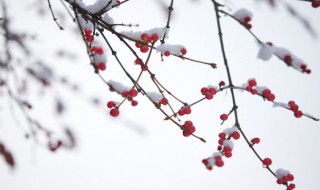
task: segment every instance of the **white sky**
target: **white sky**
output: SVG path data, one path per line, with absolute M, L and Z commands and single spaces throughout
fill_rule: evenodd
M 91 95 L 101 97 L 104 106 L 108 100 L 120 101 L 121 98 L 109 92 L 106 87 L 92 71 L 82 41 L 73 32 L 74 28 L 70 19 L 63 23 L 66 31 L 59 31 L 48 12 L 44 18 L 40 18 L 31 7 L 32 0 L 22 1 L 10 1 L 8 10 L 15 28 L 20 30 L 38 34 L 37 42 L 33 46 L 36 55 L 49 62 L 59 75 L 67 75 L 70 80 L 80 84 L 81 92 L 75 94 L 62 87 L 54 87 L 45 94 L 50 97 L 58 95 L 64 97 L 68 107 L 67 115 L 62 119 L 52 115 L 50 98 L 40 97 L 38 91 L 32 93 L 31 101 L 35 102 L 31 114 L 43 123 L 57 131 L 65 124 L 70 125 L 76 134 L 78 141 L 77 149 L 71 151 L 61 150 L 54 154 L 24 139 L 21 131 L 13 120 L 5 103 L 1 103 L 0 128 L 0 138 L 14 154 L 18 165 L 12 172 L 1 160 L 0 165 L 0 189 L 9 190 L 29 189 L 36 190 L 65 190 L 70 189 L 85 190 L 89 189 L 100 190 L 150 190 L 166 189 L 205 190 L 213 189 L 224 190 L 238 189 L 253 190 L 278 190 L 286 188 L 276 184 L 276 179 L 264 169 L 245 143 L 243 138 L 235 142 L 233 157 L 225 160 L 225 167 L 207 171 L 200 161 L 211 155 L 216 149 L 219 134 L 224 128 L 232 126 L 233 116 L 221 127 L 219 115 L 229 111 L 231 107 L 231 97 L 229 93 L 221 93 L 212 100 L 194 106 L 191 116 L 182 120 L 191 119 L 197 128 L 196 134 L 208 140 L 205 144 L 194 138 L 185 138 L 176 126 L 163 120 L 163 116 L 143 97 L 138 97 L 139 107 L 133 108 L 127 103 L 121 109 L 121 116 L 116 119 L 109 117 L 106 107 L 93 108 L 88 99 Z M 294 99 L 301 109 L 318 117 L 320 116 L 319 87 L 320 76 L 319 59 L 320 41 L 309 34 L 296 19 L 292 18 L 281 6 L 273 10 L 263 3 L 243 1 L 233 1 L 231 8 L 235 10 L 239 8 L 245 7 L 253 12 L 252 31 L 263 40 L 273 42 L 277 45 L 288 48 L 291 52 L 304 60 L 312 70 L 312 75 L 305 75 L 287 67 L 275 57 L 266 63 L 256 59 L 258 47 L 254 39 L 238 24 L 227 17 L 221 18 L 226 49 L 234 83 L 240 85 L 253 77 L 263 86 L 268 86 L 276 95 L 276 100 L 284 102 Z M 319 137 L 320 129 L 319 123 L 305 118 L 296 119 L 290 111 L 278 108 L 272 108 L 272 104 L 247 93 L 236 92 L 241 126 L 249 138 L 260 137 L 261 143 L 256 147 L 263 157 L 270 157 L 273 161 L 272 169 L 282 168 L 290 170 L 295 177 L 294 182 L 298 189 L 319 189 L 318 174 L 320 167 Z M 221 56 L 214 13 L 211 1 L 200 0 L 194 1 L 181 0 L 175 2 L 170 34 L 168 43 L 185 45 L 188 50 L 188 57 L 218 63 L 218 70 L 213 70 L 208 67 L 170 57 L 162 63 L 156 54 L 152 57 L 151 68 L 163 84 L 178 96 L 189 102 L 193 102 L 201 97 L 200 88 L 209 84 L 216 85 L 221 81 L 227 79 Z M 140 28 L 132 28 L 137 31 L 166 25 L 166 16 L 160 6 L 162 1 L 132 0 L 121 7 L 110 12 L 115 22 L 124 23 L 140 24 Z M 291 1 L 293 6 L 310 21 L 310 22 L 320 36 L 319 9 L 314 9 L 307 3 Z M 108 34 L 121 59 L 136 78 L 140 69 L 133 65 L 134 58 L 116 38 Z M 107 71 L 102 74 L 107 80 L 111 79 L 121 81 L 127 85 L 131 85 L 109 52 Z M 56 59 L 53 51 L 62 47 L 79 56 L 75 61 Z M 141 83 L 149 89 L 155 90 L 154 86 L 148 82 L 149 76 L 144 74 Z M 64 10 L 58 1 L 51 1 L 58 15 Z M 20 123 L 20 128 L 26 128 L 23 118 Z M 118 31 L 131 29 L 117 27 Z

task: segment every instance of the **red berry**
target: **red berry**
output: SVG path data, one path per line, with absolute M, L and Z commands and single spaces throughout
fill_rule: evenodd
M 258 93 L 259 92 L 255 89 L 252 89 L 251 92 L 252 95 L 254 95 Z
M 291 190 L 295 189 L 295 184 L 292 183 L 288 185 L 290 186 L 287 187 L 287 190 Z
M 220 119 L 224 121 L 228 119 L 228 115 L 226 114 L 221 114 L 220 117 Z
M 299 110 L 298 110 L 294 112 L 294 116 L 297 118 L 298 118 L 302 117 L 303 113 Z
M 225 139 L 219 139 L 218 142 L 219 145 L 223 145 L 223 143 Z
M 224 149 L 225 152 L 230 151 L 232 151 L 231 147 L 229 146 L 225 146 Z
M 134 100 L 132 101 L 131 102 L 132 107 L 133 106 L 137 106 L 138 104 L 138 102 Z
M 184 109 L 181 109 L 178 111 L 178 115 L 183 116 L 185 114 Z
M 165 51 L 164 54 L 164 55 L 168 57 L 169 55 L 170 57 L 170 52 L 169 51 Z
M 252 19 L 248 16 L 246 17 L 242 20 L 246 23 L 250 22 L 251 20 Z
M 142 62 L 142 60 L 138 58 L 134 61 L 135 64 L 140 65 Z
M 128 96 L 128 92 L 124 90 L 121 94 L 123 97 L 127 97 Z
M 224 81 L 220 81 L 219 84 L 220 87 L 225 86 L 225 82 Z
M 220 144 L 217 148 L 218 151 L 221 151 L 222 150 L 222 146 Z
M 209 93 L 208 92 L 205 96 L 206 99 L 211 100 L 213 98 L 213 94 Z
M 86 36 L 91 34 L 92 32 L 93 31 L 89 29 L 85 29 L 84 31 Z
M 291 174 L 289 174 L 287 175 L 288 181 L 293 181 L 294 180 L 294 176 Z
M 320 1 L 318 1 L 314 0 L 314 2 L 313 0 L 311 4 L 313 8 L 318 8 L 320 5 Z
M 119 114 L 119 110 L 116 108 L 114 108 L 110 110 L 110 115 L 114 117 L 117 117 Z
M 156 42 L 159 38 L 157 34 L 152 34 L 152 36 L 150 38 L 151 41 Z
M 308 68 L 305 72 L 308 74 L 312 73 L 311 72 L 310 68 L 309 70 Z
M 91 42 L 93 39 L 93 35 L 86 35 L 85 38 L 87 42 Z
M 142 46 L 140 49 L 141 52 L 144 53 L 148 52 L 149 51 L 149 47 L 147 46 Z
M 277 184 L 283 184 L 285 182 L 281 179 L 283 178 L 278 178 L 277 180 Z
M 191 108 L 189 107 L 185 107 L 184 109 L 184 113 L 188 115 L 191 113 Z
M 187 52 L 188 51 L 184 48 L 183 47 L 180 51 L 182 55 L 185 55 Z
M 215 88 L 209 88 L 208 91 L 210 93 L 214 95 L 215 95 L 217 91 L 216 90 Z
M 137 48 L 141 48 L 142 46 L 143 45 L 139 42 L 135 42 L 135 45 Z
M 130 89 L 129 94 L 129 96 L 134 97 L 136 97 L 138 94 L 137 90 L 133 89 Z
M 191 132 L 188 130 L 184 130 L 183 132 L 183 136 L 187 137 L 191 135 Z
M 252 87 L 257 85 L 257 83 L 255 79 L 250 79 L 248 82 L 249 86 L 253 86 Z
M 113 101 L 109 101 L 107 104 L 108 109 L 109 108 L 113 108 L 115 106 L 115 102 Z
M 245 28 L 249 30 L 252 28 L 252 25 L 248 23 L 245 23 Z
M 145 33 L 144 32 L 141 36 L 141 38 L 144 42 L 148 43 L 150 39 L 149 35 Z
M 252 86 L 248 85 L 250 86 L 246 86 L 246 90 L 249 92 L 253 91 L 252 90 Z
M 106 68 L 106 64 L 104 63 L 99 63 L 97 66 L 99 70 L 104 71 Z
M 287 64 L 291 64 L 292 60 L 291 56 L 289 55 L 285 55 L 284 60 L 283 58 L 284 62 L 286 62 Z
M 203 164 L 207 165 L 208 164 L 208 160 L 207 159 L 203 159 L 202 162 Z
M 220 139 L 225 139 L 226 137 L 226 135 L 223 131 L 222 133 L 218 133 L 220 134 L 218 135 Z
M 161 104 L 166 105 L 168 104 L 168 100 L 166 98 L 162 98 L 160 101 Z
M 222 167 L 224 164 L 225 163 L 221 160 L 223 159 L 217 159 L 215 163 L 218 167 Z
M 141 65 L 141 70 L 144 71 L 148 70 L 148 67 L 145 65 Z
M 201 89 L 201 93 L 204 95 L 208 93 L 208 88 L 204 87 L 202 88 Z
M 224 156 L 228 158 L 232 157 L 232 152 L 230 151 L 225 151 L 224 155 L 226 155 Z
M 269 166 L 272 164 L 272 160 L 269 158 L 264 158 L 266 159 L 263 159 L 262 163 L 264 164 L 262 165 Z
M 235 138 L 233 139 L 238 140 L 240 137 L 240 133 L 238 131 L 234 131 L 232 134 L 232 138 Z
M 272 94 L 270 94 L 267 96 L 266 97 L 267 100 L 270 101 L 274 101 L 275 99 L 275 95 L 271 93 Z
M 264 89 L 262 92 L 262 94 L 265 98 L 272 93 L 271 92 L 269 89 Z
M 303 63 L 300 67 L 304 72 L 307 68 L 308 67 L 304 64 Z
M 260 143 L 260 139 L 256 137 L 257 138 L 254 138 L 250 141 L 254 144 L 259 144 Z

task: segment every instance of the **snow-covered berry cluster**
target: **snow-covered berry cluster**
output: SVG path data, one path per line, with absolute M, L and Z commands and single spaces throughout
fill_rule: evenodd
M 266 87 L 261 86 L 257 86 L 257 83 L 255 79 L 249 79 L 247 83 L 243 85 L 246 90 L 252 94 L 257 94 L 261 95 L 261 96 L 269 101 L 273 102 L 275 100 L 275 96 L 271 91 L 271 90 Z
M 237 10 L 233 15 L 235 19 L 237 19 L 242 25 L 248 29 L 251 29 L 252 28 L 252 24 L 251 26 L 250 22 L 252 19 L 253 14 L 249 11 L 246 9 L 242 8 L 242 9 Z
M 302 117 L 303 113 L 300 109 L 299 111 L 299 106 L 293 101 L 289 101 L 288 104 L 289 109 L 293 111 L 294 112 L 294 116 L 297 118 L 298 118 Z
M 291 190 L 295 189 L 295 184 L 291 183 L 289 185 L 289 182 L 292 182 L 294 180 L 294 176 L 290 173 L 290 171 L 280 168 L 275 171 L 275 172 L 277 179 L 277 184 L 282 185 L 287 185 L 287 190 Z
M 286 63 L 286 65 L 290 66 L 304 73 L 310 74 L 312 72 L 311 71 L 303 61 L 299 58 L 293 54 L 288 50 L 286 48 L 278 47 L 277 47 L 270 42 L 266 42 L 268 43 L 262 43 L 260 49 L 258 53 L 258 58 L 264 60 L 264 61 L 268 61 L 272 56 L 273 55 L 275 55 L 285 63 Z
M 180 45 L 163 44 L 158 46 L 157 45 L 156 50 L 162 53 L 166 56 L 170 56 L 172 54 L 179 56 L 184 55 L 187 53 L 187 49 L 184 46 Z
M 205 87 L 201 88 L 201 92 L 203 96 L 204 95 L 206 99 L 211 100 L 217 92 L 217 88 L 212 86 L 207 86 L 209 87 Z

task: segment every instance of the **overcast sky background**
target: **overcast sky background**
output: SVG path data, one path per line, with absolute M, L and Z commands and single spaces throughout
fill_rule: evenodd
M 55 86 L 46 92 L 37 90 L 42 86 L 35 84 L 29 98 L 35 104 L 31 114 L 41 122 L 58 132 L 66 125 L 70 126 L 76 134 L 78 145 L 73 151 L 63 150 L 52 153 L 23 138 L 24 134 L 19 128 L 27 128 L 22 118 L 19 125 L 12 119 L 6 103 L 1 103 L 0 128 L 0 138 L 14 154 L 17 164 L 15 170 L 11 170 L 0 160 L 0 175 L 1 189 L 8 190 L 28 189 L 37 190 L 65 190 L 70 189 L 85 190 L 89 189 L 100 190 L 112 189 L 117 190 L 161 190 L 165 189 L 204 190 L 214 189 L 221 190 L 241 189 L 252 190 L 284 190 L 284 186 L 276 185 L 276 179 L 264 169 L 245 143 L 243 138 L 235 142 L 233 157 L 225 160 L 225 166 L 208 172 L 201 162 L 216 150 L 219 133 L 225 128 L 233 126 L 233 116 L 221 127 L 219 115 L 228 112 L 231 107 L 231 97 L 229 92 L 219 93 L 213 100 L 204 102 L 193 107 L 191 116 L 181 118 L 193 121 L 197 129 L 196 134 L 208 140 L 205 144 L 194 138 L 185 138 L 177 127 L 168 121 L 163 121 L 163 115 L 149 102 L 142 96 L 138 97 L 139 105 L 135 109 L 127 103 L 120 109 L 121 114 L 119 118 L 111 118 L 105 106 L 91 106 L 90 97 L 99 97 L 104 105 L 110 100 L 122 101 L 120 97 L 112 93 L 91 70 L 83 43 L 75 31 L 74 25 L 68 16 L 65 21 L 60 18 L 65 30 L 60 32 L 52 19 L 48 9 L 43 17 L 38 15 L 33 3 L 43 3 L 46 8 L 46 1 L 15 1 L 8 1 L 8 11 L 15 29 L 37 34 L 37 42 L 29 42 L 36 55 L 47 61 L 59 76 L 67 76 L 67 79 L 80 85 L 80 91 L 76 93 L 63 87 Z M 279 46 L 285 47 L 306 62 L 312 71 L 311 75 L 302 74 L 287 66 L 275 57 L 266 63 L 257 59 L 258 46 L 250 34 L 237 23 L 226 17 L 221 18 L 227 55 L 234 83 L 240 85 L 244 83 L 250 78 L 256 78 L 258 85 L 267 86 L 275 93 L 277 101 L 284 102 L 295 100 L 302 110 L 319 118 L 320 114 L 319 88 L 320 74 L 319 62 L 320 56 L 320 9 L 313 9 L 309 3 L 297 1 L 290 1 L 291 5 L 302 15 L 306 17 L 315 30 L 319 37 L 315 38 L 294 18 L 281 5 L 273 9 L 261 1 L 229 1 L 230 9 L 235 10 L 244 7 L 253 12 L 252 31 L 264 41 L 270 41 Z M 320 187 L 318 180 L 320 153 L 319 145 L 320 123 L 306 118 L 295 119 L 292 112 L 279 108 L 273 108 L 271 103 L 246 93 L 236 91 L 236 95 L 239 108 L 239 117 L 241 126 L 249 138 L 260 137 L 262 143 L 256 146 L 262 157 L 269 157 L 273 159 L 272 169 L 282 168 L 290 170 L 295 177 L 294 182 L 298 189 L 316 189 Z M 150 68 L 167 88 L 179 97 L 190 103 L 201 98 L 200 90 L 202 86 L 215 85 L 227 78 L 221 55 L 213 6 L 210 0 L 201 0 L 195 1 L 182 0 L 174 2 L 170 34 L 167 43 L 186 45 L 188 57 L 217 63 L 219 69 L 213 70 L 209 67 L 170 57 L 161 62 L 159 55 L 155 54 L 151 59 Z M 117 27 L 117 31 L 128 30 L 141 30 L 165 26 L 167 16 L 161 1 L 168 5 L 170 1 L 132 0 L 122 6 L 109 12 L 117 23 L 126 23 L 139 24 L 140 28 Z M 112 34 L 107 34 L 120 58 L 134 77 L 138 76 L 139 68 L 133 65 L 134 58 Z M 131 84 L 119 67 L 109 51 L 107 70 L 102 74 L 107 80 L 111 79 L 123 82 L 127 87 Z M 67 106 L 67 114 L 62 119 L 53 114 L 51 97 L 62 96 Z M 75 60 L 57 58 L 55 52 L 62 48 L 78 56 Z M 156 90 L 146 73 L 140 82 L 150 91 Z M 58 17 L 64 11 L 60 1 L 51 1 Z

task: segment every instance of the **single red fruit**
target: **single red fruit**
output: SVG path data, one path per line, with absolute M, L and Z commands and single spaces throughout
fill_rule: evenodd
M 252 28 L 252 25 L 248 23 L 245 23 L 245 28 L 249 30 Z
M 265 98 L 272 93 L 271 92 L 269 89 L 264 89 L 262 92 L 262 94 Z
M 106 64 L 104 63 L 99 63 L 97 66 L 99 70 L 104 71 L 106 68 Z
M 135 64 L 140 65 L 142 63 L 141 59 L 137 58 L 134 62 Z
M 168 104 L 168 100 L 166 98 L 162 98 L 160 101 L 161 104 L 166 105 Z
M 117 117 L 119 114 L 119 110 L 116 108 L 114 108 L 110 110 L 110 115 L 114 117 Z
M 277 180 L 277 184 L 283 184 L 285 182 L 281 179 L 283 178 L 278 178 Z
M 201 93 L 204 95 L 208 93 L 208 88 L 204 87 L 202 88 L 201 89 Z
M 253 91 L 252 90 L 252 86 L 246 86 L 246 90 L 249 92 Z
M 188 115 L 191 113 L 191 108 L 189 107 L 185 107 L 184 109 L 184 113 Z
M 232 134 L 232 137 L 236 140 L 238 140 L 240 137 L 240 133 L 238 131 L 234 131 Z
M 217 91 L 216 90 L 215 88 L 209 88 L 208 91 L 210 93 L 214 95 L 215 95 Z
M 225 139 L 226 137 L 226 135 L 223 131 L 222 133 L 218 133 L 220 134 L 218 135 L 220 139 Z
M 91 34 L 92 32 L 93 31 L 89 29 L 85 29 L 84 31 L 86 36 Z
M 141 52 L 144 53 L 148 52 L 149 51 L 149 47 L 147 46 L 142 46 L 140 49 Z
M 232 157 L 232 152 L 230 151 L 225 151 L 224 155 L 225 155 L 226 158 L 228 158 Z
M 135 45 L 137 48 L 141 48 L 142 46 L 143 45 L 139 42 L 135 42 Z
M 257 85 L 257 83 L 255 79 L 250 79 L 248 82 L 249 85 L 252 86 L 252 87 Z
M 256 137 L 257 138 L 254 138 L 250 141 L 254 144 L 259 144 L 260 143 L 260 139 Z
M 242 20 L 246 23 L 250 22 L 251 20 L 252 19 L 248 16 L 246 17 Z
M 205 96 L 206 99 L 211 100 L 213 98 L 213 94 L 209 93 L 208 92 Z
M 228 119 L 228 115 L 226 114 L 221 114 L 220 117 L 220 119 L 224 121 Z
M 178 115 L 183 116 L 185 114 L 184 109 L 181 109 L 178 111 Z
M 152 34 L 152 36 L 150 38 L 151 41 L 156 42 L 159 38 L 157 34 Z
M 137 106 L 138 104 L 138 102 L 134 100 L 132 101 L 131 102 L 132 107 L 133 106 Z
M 269 166 L 272 164 L 272 160 L 269 158 L 264 158 L 266 159 L 263 159 L 262 163 L 264 164 L 262 165 Z
M 291 174 L 289 174 L 287 175 L 288 181 L 293 181 L 294 180 L 294 176 Z
M 219 84 L 220 87 L 225 86 L 225 82 L 224 81 L 220 81 Z
M 170 57 L 170 52 L 169 51 L 165 51 L 164 54 L 164 55 L 168 57 L 169 55 Z
M 302 117 L 303 113 L 299 110 L 298 110 L 294 112 L 294 116 L 297 118 L 298 118 Z
M 258 93 L 259 92 L 255 89 L 252 89 L 251 92 L 252 95 L 254 95 Z
M 182 55 L 185 55 L 187 52 L 188 51 L 184 48 L 183 47 L 180 51 Z
M 191 132 L 187 130 L 184 130 L 183 132 L 183 136 L 187 137 L 191 135 Z
M 133 89 L 130 89 L 129 94 L 129 96 L 134 97 L 136 97 L 138 94 L 137 90 Z
M 108 109 L 109 108 L 113 108 L 115 106 L 115 102 L 113 101 L 109 101 L 107 104 Z
M 145 42 L 148 43 L 150 40 L 150 38 L 148 34 L 144 33 L 141 35 L 141 39 Z
M 285 55 L 284 60 L 283 58 L 284 62 L 286 62 L 287 64 L 291 64 L 292 60 L 292 57 L 289 55 Z
M 215 163 L 218 167 L 222 167 L 224 164 L 224 162 L 220 159 L 216 160 L 216 163 Z
M 314 0 L 311 4 L 313 8 L 317 8 L 320 7 L 320 1 L 318 1 Z

